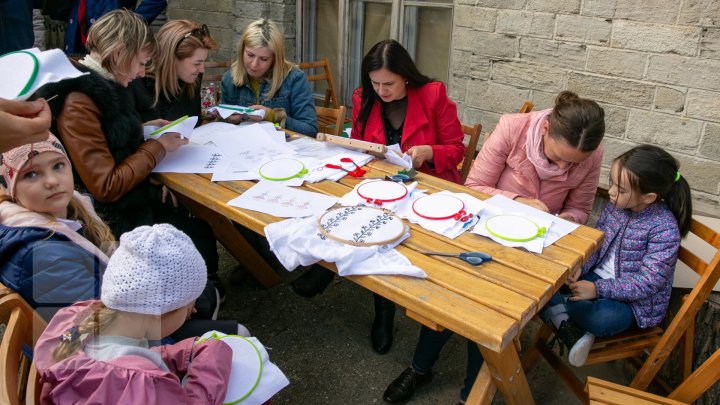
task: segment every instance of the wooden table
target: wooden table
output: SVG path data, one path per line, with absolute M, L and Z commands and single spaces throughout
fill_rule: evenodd
M 489 239 L 466 232 L 452 240 L 410 223 L 412 236 L 397 247 L 398 251 L 427 273 L 428 279 L 394 276 L 350 276 L 346 278 L 405 307 L 408 316 L 435 330 L 449 329 L 477 343 L 485 361 L 468 400 L 468 404 L 489 403 L 497 386 L 508 404 L 530 404 L 534 401 L 518 355 L 517 340 L 523 327 L 530 321 L 571 273 L 577 270 L 602 243 L 602 232 L 583 226 L 545 249 L 541 255 L 502 246 Z M 180 194 L 205 213 L 218 213 L 262 235 L 265 225 L 282 219 L 267 214 L 231 207 L 225 203 L 254 185 L 249 181 L 211 183 L 208 175 L 176 174 L 158 174 L 158 178 L 176 193 Z M 492 255 L 493 261 L 475 267 L 457 259 L 418 254 L 419 250 L 452 251 L 483 251 Z M 343 196 L 362 180 L 347 176 L 338 182 L 305 183 L 303 189 L 336 196 Z M 427 189 L 429 193 L 444 190 L 467 193 L 484 200 L 489 196 L 431 176 L 418 174 L 419 189 Z M 368 165 L 367 177 L 382 176 L 396 173 L 398 168 L 382 161 L 374 161 Z M 277 282 L 277 276 L 268 268 L 255 274 L 265 286 Z M 325 267 L 336 270 L 333 264 L 322 262 Z

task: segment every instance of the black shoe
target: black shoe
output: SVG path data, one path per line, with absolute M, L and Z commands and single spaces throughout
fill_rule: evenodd
M 213 274 L 208 274 L 208 280 L 211 281 L 214 285 L 218 295 L 218 304 L 222 303 L 225 301 L 226 297 L 226 293 L 225 288 L 216 272 Z
M 374 294 L 374 301 L 375 315 L 371 331 L 371 340 L 372 348 L 379 354 L 386 354 L 390 349 L 393 342 L 393 329 L 395 309 L 395 304 L 391 301 L 386 299 L 379 295 Z
M 572 365 L 578 367 L 583 366 L 586 361 L 594 340 L 594 336 L 581 328 L 570 320 L 566 320 L 561 323 L 555 335 L 557 339 L 561 342 L 561 356 L 562 354 L 562 345 L 568 348 L 568 362 Z
M 318 294 L 322 293 L 332 281 L 335 277 L 333 272 L 318 265 L 313 265 L 312 267 L 296 280 L 289 284 L 289 289 L 295 293 L 305 298 L 311 298 Z
M 425 374 L 419 374 L 414 371 L 412 367 L 409 367 L 403 371 L 401 375 L 394 380 L 386 389 L 383 395 L 384 402 L 393 403 L 397 403 L 404 402 L 412 398 L 416 389 L 429 383 L 432 379 L 432 371 L 430 371 Z

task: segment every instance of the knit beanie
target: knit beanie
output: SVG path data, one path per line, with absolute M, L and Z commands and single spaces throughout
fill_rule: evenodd
M 205 262 L 189 237 L 171 225 L 167 224 L 158 224 L 153 226 L 141 226 L 121 236 L 119 246 L 108 262 L 101 287 L 101 300 L 108 308 L 128 312 L 152 315 L 161 315 L 182 307 L 199 297 L 207 283 L 207 272 Z
M 0 183 L 7 191 L 11 198 L 15 199 L 15 188 L 18 177 L 18 173 L 31 158 L 45 152 L 53 152 L 61 154 L 66 157 L 69 165 L 70 161 L 64 148 L 58 139 L 48 132 L 49 138 L 45 141 L 37 143 L 26 144 L 3 153 L 0 157 Z

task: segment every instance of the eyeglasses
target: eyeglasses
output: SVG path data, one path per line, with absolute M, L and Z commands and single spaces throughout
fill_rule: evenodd
M 208 28 L 206 24 L 202 24 L 200 28 L 195 28 L 189 32 L 184 35 L 183 40 L 191 36 L 193 36 L 200 40 L 210 36 L 210 33 Z

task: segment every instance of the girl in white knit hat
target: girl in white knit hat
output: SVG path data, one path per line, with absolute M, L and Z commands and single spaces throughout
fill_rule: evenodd
M 224 399 L 231 367 L 232 351 L 224 342 L 210 339 L 198 344 L 193 337 L 174 344 L 150 348 L 148 342 L 166 337 L 181 326 L 193 311 L 195 300 L 202 292 L 207 280 L 206 264 L 188 236 L 168 224 L 143 226 L 122 235 L 119 247 L 108 262 L 99 301 L 84 301 L 60 310 L 50 322 L 36 344 L 34 361 L 41 376 L 43 403 L 180 404 L 220 404 Z

